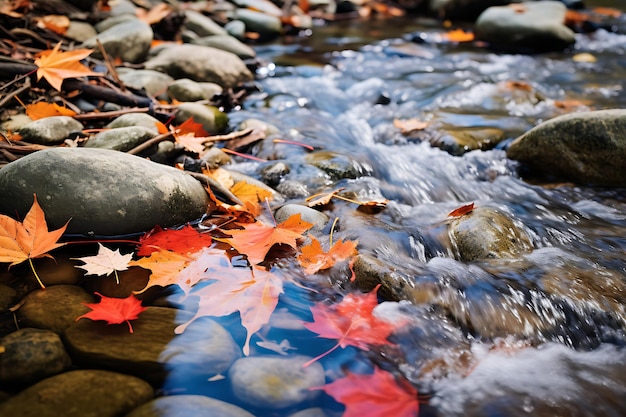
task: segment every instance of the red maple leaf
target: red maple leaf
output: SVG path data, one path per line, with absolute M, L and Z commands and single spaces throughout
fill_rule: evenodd
M 377 345 L 392 344 L 386 339 L 393 331 L 404 323 L 393 323 L 380 319 L 373 314 L 373 310 L 378 304 L 376 293 L 380 284 L 371 292 L 366 294 L 347 294 L 340 303 L 329 306 L 320 302 L 310 308 L 313 314 L 314 322 L 304 323 L 306 328 L 324 338 L 337 339 L 338 343 L 334 347 L 308 362 L 305 366 L 316 361 L 339 347 L 345 348 L 350 345 L 368 351 L 370 345 Z
M 147 256 L 162 249 L 184 254 L 196 252 L 205 247 L 209 247 L 212 243 L 212 239 L 210 235 L 199 232 L 190 225 L 187 225 L 181 229 L 175 230 L 165 230 L 158 226 L 140 238 L 137 253 L 138 256 Z
M 140 301 L 132 294 L 126 298 L 112 298 L 104 296 L 96 292 L 95 294 L 101 297 L 100 303 L 83 304 L 93 310 L 78 317 L 76 321 L 82 318 L 87 318 L 93 320 L 103 320 L 110 324 L 118 324 L 126 322 L 131 334 L 133 331 L 130 321 L 137 319 L 139 314 L 147 309 L 142 306 Z
M 347 407 L 342 417 L 361 417 L 365 416 L 372 417 L 378 416 L 409 417 L 417 417 L 419 410 L 419 405 L 417 397 L 417 391 L 407 382 L 399 384 L 392 374 L 375 367 L 373 374 L 367 375 L 347 373 L 346 377 L 317 388 L 322 390 Z
M 468 204 L 457 208 L 449 213 L 448 213 L 447 217 L 459 217 L 469 213 L 473 211 L 474 207 L 474 203 L 473 202 Z

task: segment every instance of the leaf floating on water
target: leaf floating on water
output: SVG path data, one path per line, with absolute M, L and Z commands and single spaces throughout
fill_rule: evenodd
M 112 298 L 104 296 L 96 292 L 95 294 L 101 297 L 100 303 L 83 304 L 93 310 L 78 317 L 76 322 L 82 318 L 87 318 L 95 321 L 99 320 L 103 320 L 110 324 L 120 324 L 126 322 L 128 325 L 130 333 L 134 333 L 130 321 L 138 318 L 139 314 L 147 309 L 141 305 L 141 301 L 136 298 L 133 294 L 126 298 Z
M 338 193 L 344 189 L 343 187 L 328 193 L 321 193 L 315 194 L 306 198 L 306 202 L 309 207 L 322 206 L 329 204 L 333 197 L 336 197 Z
M 319 271 L 332 267 L 336 262 L 347 259 L 357 254 L 356 247 L 358 242 L 337 240 L 327 252 L 324 252 L 320 243 L 317 239 L 311 236 L 311 244 L 301 247 L 301 253 L 298 257 L 298 260 L 303 267 L 306 274 L 314 274 Z
M 138 256 L 148 256 L 152 253 L 161 249 L 176 252 L 182 254 L 193 253 L 212 245 L 212 239 L 210 235 L 198 231 L 189 224 L 180 229 L 167 229 L 165 230 L 158 226 L 140 238 L 137 253 Z
M 459 217 L 469 213 L 473 211 L 474 207 L 474 203 L 472 201 L 472 203 L 462 206 L 450 212 L 447 216 L 450 217 Z
M 419 411 L 418 394 L 414 387 L 406 381 L 398 382 L 394 376 L 390 373 L 375 367 L 374 373 L 369 375 L 358 374 L 347 372 L 345 377 L 315 389 L 322 390 L 347 407 L 342 417 L 384 416 L 403 417 L 416 417 Z

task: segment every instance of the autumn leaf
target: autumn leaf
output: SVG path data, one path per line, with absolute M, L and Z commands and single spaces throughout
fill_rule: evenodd
M 194 121 L 193 117 L 190 117 L 180 124 L 181 125 L 176 126 L 175 131 L 181 134 L 186 134 L 190 133 L 194 136 L 199 137 L 208 137 L 209 133 L 204 129 L 203 125 Z
M 333 197 L 337 196 L 339 192 L 344 190 L 343 187 L 328 193 L 320 193 L 310 196 L 306 200 L 308 207 L 323 206 L 329 204 Z
M 73 116 L 77 113 L 67 107 L 60 106 L 55 103 L 37 102 L 26 106 L 26 113 L 31 119 L 36 120 L 43 118 L 55 116 Z
M 466 205 L 464 205 L 450 212 L 447 216 L 450 217 L 459 217 L 469 213 L 473 211 L 474 207 L 474 203 L 473 202 Z
M 596 8 L 592 8 L 592 12 L 597 14 L 616 18 L 620 17 L 623 13 L 619 10 L 614 8 L 606 7 L 594 7 Z
M 460 42 L 458 43 L 466 42 L 470 42 L 474 40 L 474 34 L 471 32 L 467 32 L 461 29 L 456 29 L 445 33 L 444 36 L 445 39 L 451 42 Z
M 115 251 L 107 248 L 100 243 L 98 243 L 99 247 L 97 255 L 78 258 L 70 258 L 84 262 L 84 265 L 76 266 L 85 270 L 87 275 L 110 275 L 111 273 L 115 273 L 116 281 L 119 285 L 119 278 L 117 271 L 128 270 L 129 263 L 132 259 L 132 253 L 124 255 L 120 254 L 119 249 Z
M 392 374 L 374 366 L 374 374 L 366 375 L 347 372 L 345 377 L 320 387 L 315 388 L 322 390 L 347 407 L 342 417 L 373 417 L 378 416 L 385 417 L 389 416 L 398 417 L 416 417 L 419 411 L 418 394 L 414 387 L 407 382 L 399 384 Z
M 273 199 L 273 194 L 268 190 L 252 184 L 250 184 L 245 181 L 240 181 L 233 185 L 233 187 L 229 190 L 242 201 L 249 212 L 256 216 L 260 214 L 262 210 L 259 202 Z
M 68 16 L 62 15 L 47 15 L 40 18 L 36 18 L 37 26 L 42 29 L 47 29 L 59 35 L 64 35 L 68 29 L 70 25 L 70 20 Z
M 148 256 L 152 253 L 161 249 L 184 254 L 197 252 L 203 248 L 211 246 L 212 242 L 211 236 L 205 233 L 201 233 L 189 224 L 180 229 L 169 229 L 165 230 L 158 226 L 148 233 L 140 238 L 138 248 L 136 254 L 139 256 Z
M 336 262 L 347 259 L 357 254 L 356 247 L 357 241 L 348 241 L 344 242 L 341 240 L 336 241 L 328 251 L 324 252 L 320 243 L 317 239 L 311 236 L 311 244 L 301 247 L 301 253 L 298 257 L 298 260 L 303 267 L 306 274 L 314 274 L 320 270 L 327 269 L 333 266 Z
M 141 8 L 137 8 L 135 13 L 138 19 L 141 20 L 150 25 L 158 23 L 164 18 L 172 12 L 172 7 L 164 3 L 160 3 L 147 11 Z
M 407 135 L 413 132 L 422 130 L 428 127 L 429 123 L 413 118 L 411 119 L 394 119 L 393 123 L 394 127 L 400 129 L 403 135 Z
M 18 264 L 26 260 L 29 260 L 30 265 L 37 280 L 41 287 L 45 287 L 36 272 L 32 263 L 32 259 L 42 257 L 51 257 L 48 252 L 59 247 L 64 245 L 64 243 L 57 243 L 67 227 L 67 223 L 59 229 L 52 231 L 48 231 L 48 227 L 45 219 L 45 215 L 38 202 L 35 194 L 34 196 L 34 202 L 24 219 L 21 223 L 5 215 L 0 215 L 0 262 L 11 262 L 11 266 Z
M 126 322 L 128 325 L 130 333 L 134 333 L 130 321 L 137 319 L 139 314 L 147 309 L 141 305 L 141 301 L 136 298 L 133 294 L 126 298 L 112 298 L 104 296 L 96 292 L 95 294 L 101 297 L 100 303 L 83 304 L 93 310 L 76 318 L 76 322 L 82 318 L 87 318 L 93 320 L 103 320 L 110 324 L 118 324 Z
M 192 287 L 201 281 L 211 279 L 212 275 L 226 274 L 230 269 L 230 262 L 223 250 L 212 248 L 205 248 L 192 254 L 184 255 L 169 251 L 161 250 L 154 252 L 148 257 L 135 261 L 129 263 L 130 266 L 138 266 L 152 271 L 145 288 L 135 292 L 138 294 L 155 285 L 164 287 L 173 284 L 178 285 L 185 293 L 189 293 Z
M 51 50 L 47 50 L 40 52 L 34 62 L 38 68 L 37 73 L 37 81 L 44 77 L 54 89 L 60 91 L 64 79 L 69 78 L 74 78 L 86 76 L 98 76 L 103 74 L 94 72 L 79 62 L 81 60 L 87 57 L 92 51 L 87 49 L 79 49 L 67 52 L 59 51 L 61 41 Z
M 272 272 L 256 267 L 252 270 L 247 268 L 232 267 L 210 276 L 215 282 L 193 292 L 189 295 L 199 297 L 198 309 L 192 320 L 175 328 L 175 333 L 180 334 L 197 318 L 207 316 L 226 316 L 239 311 L 242 324 L 246 329 L 247 333 L 243 348 L 244 355 L 250 355 L 250 342 L 251 336 L 267 323 L 278 302 L 278 297 L 283 291 L 283 280 Z
M 380 319 L 373 314 L 373 310 L 378 304 L 376 292 L 380 285 L 371 292 L 366 294 L 347 294 L 340 303 L 329 306 L 323 303 L 318 303 L 311 308 L 314 322 L 304 323 L 306 328 L 324 338 L 337 339 L 338 343 L 334 347 L 308 362 L 305 366 L 316 361 L 330 353 L 339 347 L 344 348 L 348 346 L 354 346 L 363 350 L 369 350 L 369 345 L 381 345 L 390 344 L 387 338 L 395 329 L 405 323 L 393 323 Z
M 250 264 L 254 265 L 262 262 L 273 245 L 278 244 L 284 244 L 296 248 L 298 239 L 302 238 L 302 233 L 311 228 L 313 224 L 302 220 L 301 215 L 298 213 L 291 216 L 283 222 L 275 226 L 269 225 L 259 221 L 250 224 L 246 224 L 242 230 L 229 230 L 228 233 L 233 237 L 223 240 L 228 243 L 240 253 L 246 255 Z
M 206 141 L 206 137 L 195 137 L 193 133 L 187 133 L 183 134 L 175 134 L 175 142 L 183 146 L 185 150 L 195 153 L 200 154 L 204 151 L 205 147 L 204 144 Z

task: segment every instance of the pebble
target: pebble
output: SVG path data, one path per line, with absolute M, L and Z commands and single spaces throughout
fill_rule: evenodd
M 140 63 L 146 58 L 153 38 L 152 28 L 146 23 L 138 19 L 135 19 L 114 25 L 101 32 L 95 37 L 89 39 L 82 43 L 82 48 L 93 49 L 93 56 L 99 58 L 103 58 L 99 52 L 96 40 L 99 40 L 108 55 L 112 59 L 119 58 L 126 62 L 133 63 Z
M 125 416 L 126 417 L 185 417 L 189 416 L 222 417 L 254 417 L 252 414 L 235 405 L 216 399 L 200 395 L 175 395 L 157 398 L 144 404 Z
M 73 133 L 79 132 L 83 130 L 83 125 L 79 122 L 68 116 L 53 116 L 36 120 L 23 126 L 19 129 L 19 133 L 25 141 L 37 144 L 48 145 L 56 145 L 61 143 Z
M 130 150 L 140 145 L 156 136 L 156 133 L 152 130 L 148 128 L 139 126 L 133 126 L 129 127 L 123 127 L 102 131 L 90 138 L 85 145 L 86 148 L 95 148 L 115 150 L 125 152 Z

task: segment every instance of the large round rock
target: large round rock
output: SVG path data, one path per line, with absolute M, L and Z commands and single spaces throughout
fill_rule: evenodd
M 507 157 L 521 162 L 539 172 L 587 184 L 614 186 L 626 186 L 626 109 L 612 109 L 568 114 L 554 118 L 540 124 L 512 142 L 507 151 Z
M 70 220 L 67 233 L 103 235 L 107 236 L 148 231 L 156 225 L 167 227 L 192 221 L 205 213 L 208 202 L 208 197 L 202 185 L 190 176 L 176 169 L 117 151 L 101 149 L 71 148 L 54 148 L 34 153 L 9 164 L 0 171 L 0 189 L 3 193 L 0 202 L 0 212 L 15 215 L 17 210 L 22 219 L 33 203 L 33 194 L 37 194 L 37 199 L 45 213 L 50 228 L 58 228 Z

